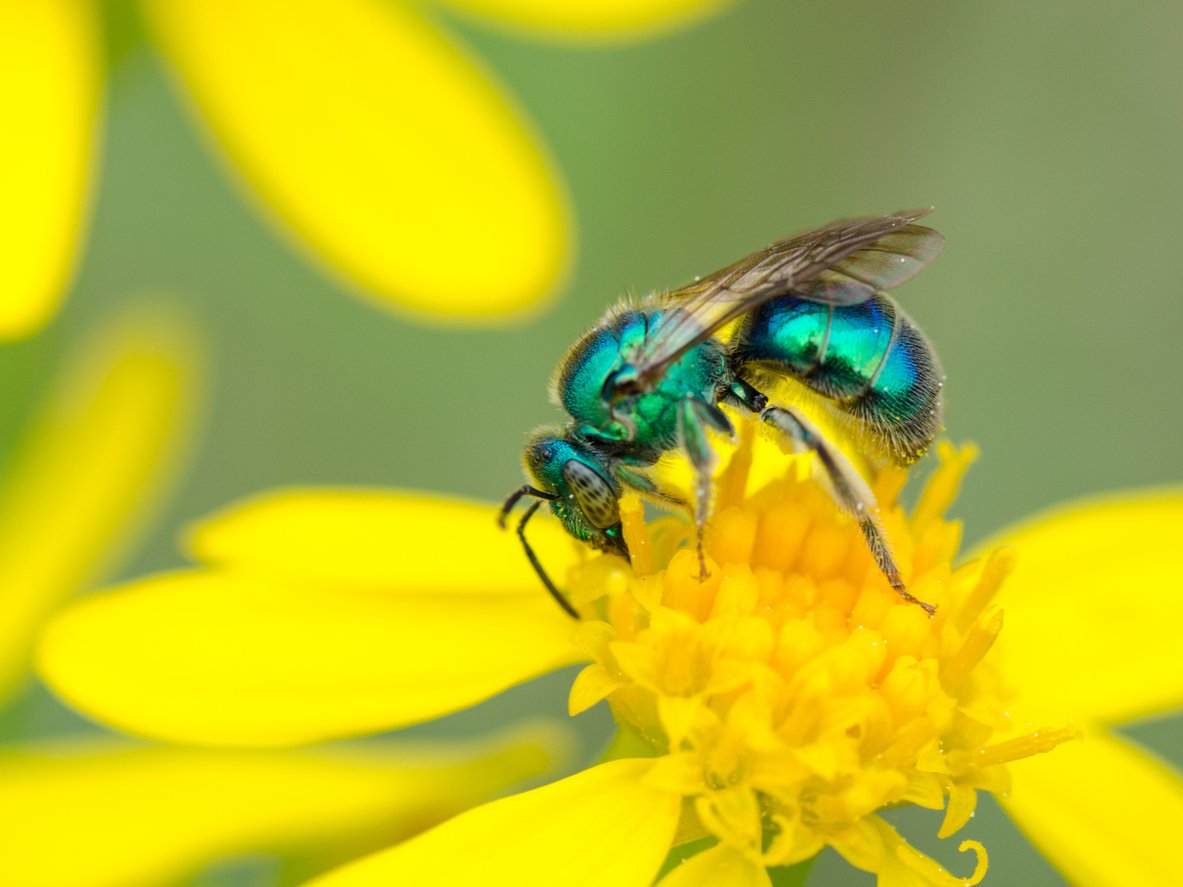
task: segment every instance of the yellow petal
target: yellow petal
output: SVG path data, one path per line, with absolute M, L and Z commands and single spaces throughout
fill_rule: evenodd
M 428 719 L 475 704 L 515 684 L 584 657 L 568 640 L 574 625 L 541 590 L 499 595 L 464 593 L 407 594 L 342 590 L 239 574 L 192 571 L 150 578 L 77 602 L 48 625 L 40 648 L 39 669 L 52 688 L 84 712 L 132 733 L 204 744 L 283 745 L 375 732 Z
M 193 556 L 207 563 L 264 572 L 274 576 L 291 576 L 336 587 L 372 588 L 390 592 L 463 589 L 475 592 L 544 592 L 515 535 L 516 517 L 502 530 L 496 526 L 496 509 L 487 505 L 429 495 L 373 490 L 292 489 L 272 491 L 233 506 L 201 524 L 190 535 L 188 549 Z M 531 520 L 528 538 L 549 572 L 560 581 L 574 560 L 575 548 L 556 522 L 542 513 Z
M 695 22 L 731 5 L 731 0 L 572 0 L 560 4 L 543 0 L 443 0 L 448 5 L 487 19 L 574 39 L 592 40 L 655 35 Z
M 650 762 L 625 759 L 603 764 L 545 787 L 494 802 L 467 812 L 401 845 L 365 859 L 316 880 L 310 887 L 387 887 L 398 884 L 429 884 L 440 887 L 480 884 L 512 884 L 516 887 L 604 887 L 649 887 L 668 851 L 680 809 L 679 797 L 648 787 L 642 779 Z
M 1002 634 L 1008 671 L 1022 692 L 1025 707 L 1067 717 L 1086 716 L 1109 721 L 1127 719 L 1172 708 L 1183 703 L 1183 677 L 1178 666 L 1177 634 L 1183 619 L 1183 595 L 1179 591 L 1183 575 L 1183 490 L 1144 493 L 1083 502 L 1042 516 L 1002 534 L 983 548 L 1003 543 L 1014 544 L 1018 566 L 1002 587 L 1006 626 Z
M 249 852 L 318 853 L 339 857 L 342 852 L 366 852 L 416 832 L 548 768 L 553 762 L 545 736 L 522 737 L 484 750 L 402 748 L 389 742 L 313 752 L 216 752 L 92 742 L 11 749 L 0 754 L 0 834 L 4 834 L 3 882 L 22 887 L 122 887 L 175 882 L 216 859 Z
M 0 339 L 21 336 L 36 330 L 52 315 L 73 276 L 78 246 L 89 204 L 91 169 L 96 153 L 96 123 L 100 104 L 102 68 L 94 5 L 73 0 L 48 0 L 32 3 L 4 3 L 0 10 L 0 117 L 5 134 L 0 140 L 0 192 L 4 197 L 0 236 L 4 258 L 4 284 L 0 291 Z
M 1157 887 L 1178 882 L 1178 830 L 1183 818 L 1183 781 L 1179 773 L 1098 726 L 1089 730 L 1085 741 L 1064 744 L 1053 752 L 1011 765 L 1012 789 L 1003 802 L 1006 809 L 1042 852 L 1074 883 L 1091 887 Z
M 957 848 L 961 854 L 972 854 L 973 870 L 967 875 L 955 875 L 913 847 L 889 824 L 878 816 L 871 816 L 858 821 L 853 827 L 832 837 L 830 843 L 851 865 L 876 874 L 878 887 L 972 887 L 982 881 L 986 874 L 988 865 L 985 849 L 979 842 L 971 840 L 962 841 Z
M 722 845 L 717 845 L 687 859 L 671 871 L 658 883 L 657 887 L 700 887 L 705 884 L 714 887 L 771 887 L 772 883 L 764 866 L 754 863 L 733 849 Z
M 250 184 L 302 243 L 380 302 L 431 315 L 485 321 L 528 308 L 555 287 L 566 262 L 570 222 L 551 164 L 530 128 L 487 71 L 434 28 L 409 4 L 364 0 L 266 0 L 244 4 L 226 0 L 150 0 L 146 4 L 158 38 L 226 152 Z
M 129 315 L 98 333 L 66 371 L 24 440 L 0 490 L 0 699 L 11 691 L 26 669 L 35 631 L 55 607 L 110 565 L 135 537 L 167 491 L 183 444 L 188 437 L 195 399 L 196 351 L 176 320 L 142 313 Z

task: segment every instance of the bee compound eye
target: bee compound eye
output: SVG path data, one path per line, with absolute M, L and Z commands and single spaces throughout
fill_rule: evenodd
M 620 521 L 618 495 L 604 477 L 587 465 L 577 460 L 569 460 L 562 469 L 563 478 L 581 511 L 593 526 L 601 529 L 612 526 Z

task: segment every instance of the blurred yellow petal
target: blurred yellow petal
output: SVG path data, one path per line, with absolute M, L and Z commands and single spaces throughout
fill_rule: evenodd
M 1183 672 L 1179 667 L 1177 634 L 1183 619 L 1183 546 L 1183 491 L 1174 489 L 1086 501 L 1039 517 L 1003 533 L 982 548 L 1013 543 L 1018 556 L 1016 569 L 1003 586 L 1002 604 L 1007 615 L 1004 639 L 1007 668 L 1021 694 L 1023 708 L 1041 712 L 1049 724 L 1056 714 L 1116 721 L 1170 709 L 1183 703 Z
M 555 762 L 543 735 L 483 745 L 481 754 L 462 748 L 435 751 L 376 744 L 314 752 L 217 752 L 103 743 L 49 745 L 8 750 L 0 754 L 0 834 L 4 835 L 3 883 L 25 887 L 126 887 L 172 883 L 218 858 L 249 852 L 330 852 L 335 843 L 347 852 L 367 852 L 417 832 L 549 768 Z
M 668 851 L 681 807 L 678 797 L 646 786 L 642 778 L 651 761 L 624 760 L 603 764 L 547 786 L 487 804 L 463 814 L 399 846 L 354 863 L 314 881 L 309 887 L 371 887 L 420 884 L 442 887 L 478 884 L 512 884 L 516 887 L 604 887 L 649 887 Z
M 766 868 L 751 861 L 735 850 L 723 845 L 717 845 L 687 859 L 671 871 L 658 883 L 657 887 L 700 887 L 705 884 L 714 887 L 771 887 L 771 882 Z
M 988 869 L 988 860 L 984 846 L 979 841 L 965 840 L 958 845 L 958 852 L 967 856 L 972 869 L 965 874 L 954 874 L 912 846 L 889 823 L 877 816 L 869 816 L 834 837 L 829 843 L 853 866 L 877 874 L 877 887 L 972 887 L 982 881 Z
M 50 686 L 78 709 L 121 729 L 153 737 L 201 743 L 251 746 L 284 745 L 371 733 L 433 718 L 477 703 L 513 685 L 583 658 L 568 640 L 574 625 L 541 589 L 494 596 L 465 591 L 411 594 L 339 590 L 240 574 L 192 571 L 146 579 L 75 603 L 47 626 L 40 650 L 39 669 Z
M 654 35 L 695 22 L 731 5 L 732 0 L 572 0 L 560 4 L 543 0 L 444 0 L 445 5 L 478 15 L 486 19 L 555 34 L 568 38 L 589 40 Z
M 443 36 L 410 4 L 363 0 L 234 3 L 230 0 L 148 0 L 146 5 L 160 41 L 214 131 L 247 180 L 303 243 L 379 301 L 431 315 L 486 321 L 532 307 L 556 285 L 567 263 L 569 226 L 565 202 L 551 164 L 527 122 L 481 66 Z
M 1178 882 L 1179 862 L 1177 849 L 1179 825 L 1183 820 L 1183 781 L 1179 773 L 1126 741 L 1099 728 L 1090 728 L 1085 741 L 1065 744 L 1052 753 L 1011 766 L 1012 788 L 1003 805 L 1041 851 L 1074 883 L 1094 887 L 1157 887 Z
M 497 509 L 488 505 L 430 495 L 374 490 L 289 489 L 272 491 L 234 505 L 202 523 L 189 534 L 188 551 L 199 561 L 240 570 L 257 570 L 273 576 L 290 576 L 338 588 L 370 588 L 392 593 L 463 589 L 472 592 L 529 592 L 546 595 L 512 528 L 518 518 L 511 518 L 510 529 L 502 530 L 496 524 Z M 561 578 L 575 559 L 576 549 L 556 521 L 540 515 L 529 524 L 529 540 L 551 573 Z
M 25 670 L 37 628 L 62 601 L 107 568 L 138 533 L 169 486 L 183 444 L 187 440 L 195 404 L 197 351 L 176 321 L 162 315 L 130 314 L 100 332 L 68 368 L 21 446 L 0 488 L 0 698 L 10 692 Z
M 0 234 L 4 258 L 4 285 L 0 292 L 0 339 L 25 335 L 39 328 L 53 313 L 73 275 L 79 243 L 89 204 L 91 169 L 96 153 L 96 127 L 101 93 L 102 61 L 94 4 L 69 0 L 46 0 L 30 3 L 6 3 L 0 6 L 0 118 L 5 136 L 0 139 L 0 194 L 4 195 Z

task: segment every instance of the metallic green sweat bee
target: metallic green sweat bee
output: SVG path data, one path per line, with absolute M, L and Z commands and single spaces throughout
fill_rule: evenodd
M 688 507 L 688 503 L 663 492 L 648 470 L 670 451 L 682 451 L 694 471 L 694 513 L 701 572 L 707 574 L 701 539 L 708 514 L 714 455 L 707 436 L 710 429 L 732 435 L 733 427 L 721 404 L 756 416 L 800 452 L 816 452 L 837 503 L 856 520 L 879 569 L 904 599 L 934 611 L 906 591 L 881 526 L 873 494 L 847 459 L 793 405 L 772 403 L 760 389 L 777 380 L 791 379 L 813 392 L 875 452 L 901 465 L 918 460 L 941 427 L 943 374 L 931 344 L 884 290 L 908 281 L 941 252 L 945 239 L 935 230 L 913 223 L 931 210 L 925 209 L 841 221 L 782 240 L 694 283 L 635 305 L 613 307 L 569 352 L 555 373 L 554 394 L 573 420 L 565 428 L 536 430 L 525 447 L 524 464 L 533 481 L 508 496 L 498 520 L 503 528 L 513 506 L 524 496 L 536 498 L 517 526 L 525 552 L 547 590 L 571 617 L 579 615 L 550 579 L 525 537 L 526 524 L 545 500 L 571 536 L 599 550 L 630 557 L 622 532 L 619 501 L 626 488 L 665 505 Z

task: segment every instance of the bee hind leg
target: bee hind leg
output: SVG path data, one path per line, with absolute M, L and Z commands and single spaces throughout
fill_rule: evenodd
M 935 612 L 935 606 L 922 601 L 908 592 L 901 578 L 878 515 L 878 507 L 873 493 L 847 458 L 827 441 L 816 427 L 792 408 L 770 404 L 766 396 L 741 379 L 733 387 L 727 400 L 748 409 L 790 441 L 795 451 L 816 453 L 831 487 L 833 498 L 857 523 L 877 566 L 891 585 L 904 600 L 918 605 L 931 615 Z

